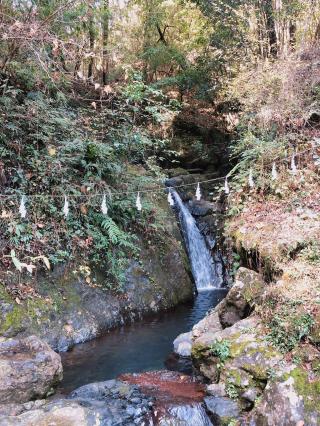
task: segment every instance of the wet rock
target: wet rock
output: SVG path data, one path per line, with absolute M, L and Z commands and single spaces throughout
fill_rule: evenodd
M 98 425 L 103 426 L 129 425 L 142 424 L 145 416 L 150 413 L 152 402 L 150 398 L 142 394 L 137 387 L 116 380 L 90 384 L 82 387 L 73 392 L 69 398 L 45 403 L 38 407 L 34 406 L 15 416 L 9 415 L 0 417 L 0 426 L 33 426 L 37 425 L 46 426 L 52 425 L 67 426 L 94 426 Z
M 56 353 L 45 343 L 35 336 L 31 336 L 23 339 L 9 339 L 0 341 L 0 380 L 1 384 L 0 391 L 0 402 L 4 403 L 9 402 L 25 402 L 31 399 L 45 396 L 62 378 L 62 366 L 60 356 Z
M 70 394 L 70 398 L 75 399 L 83 399 L 104 400 L 109 397 L 114 398 L 119 398 L 127 400 L 132 402 L 137 403 L 141 402 L 141 393 L 137 391 L 137 387 L 128 384 L 122 381 L 116 380 L 115 379 L 102 382 L 97 382 L 82 386 L 74 391 Z
M 169 179 L 166 179 L 165 184 L 166 186 L 170 188 L 171 187 L 175 187 L 183 184 L 183 178 L 179 177 L 181 176 L 177 176 Z
M 192 215 L 197 216 L 206 216 L 213 213 L 213 212 L 217 210 L 217 207 L 215 203 L 212 203 L 203 199 L 198 201 L 196 200 L 189 201 L 188 207 Z
M 171 187 L 173 188 L 180 185 L 190 184 L 195 183 L 200 179 L 201 175 L 193 174 L 182 174 L 184 175 L 175 176 L 169 179 L 167 179 L 165 180 L 165 184 L 167 187 Z
M 261 425 L 270 426 L 295 426 L 299 425 L 314 426 L 319 425 L 320 421 L 320 382 L 319 378 L 309 377 L 308 372 L 300 368 L 293 366 L 287 366 L 281 374 L 279 372 L 277 378 L 269 382 L 261 400 L 256 406 L 250 418 L 250 426 L 257 426 Z
M 177 168 L 169 169 L 166 170 L 167 175 L 171 178 L 176 177 L 180 175 L 185 175 L 189 173 L 188 171 L 180 167 Z
M 219 319 L 223 327 L 230 327 L 238 321 L 248 316 L 253 310 L 256 302 L 264 290 L 265 285 L 261 276 L 257 273 L 251 270 L 244 268 L 240 268 L 237 273 L 235 279 L 235 283 L 224 300 L 219 306 Z
M 157 423 L 160 426 L 188 426 L 192 425 L 203 426 L 212 426 L 212 423 L 205 410 L 202 404 L 198 403 L 197 404 L 185 405 L 181 405 L 175 406 L 168 408 L 164 414 L 161 413 L 157 418 Z
M 154 396 L 154 402 L 152 415 L 146 425 L 159 424 L 165 426 L 187 426 L 192 425 L 211 426 L 211 423 L 205 411 L 202 403 L 204 396 L 204 385 L 196 381 L 193 377 L 170 371 L 156 371 L 137 374 L 129 374 L 121 376 L 121 380 L 125 380 L 129 383 L 137 384 L 144 394 L 150 396 Z
M 175 353 L 182 357 L 189 357 L 191 356 L 192 338 L 192 332 L 188 332 L 180 335 L 174 340 L 173 344 Z
M 164 363 L 167 369 L 171 371 L 177 371 L 182 373 L 185 374 L 191 375 L 193 371 L 192 361 L 190 357 L 182 357 L 174 353 L 171 353 L 167 358 Z
M 208 411 L 212 414 L 214 422 L 217 426 L 224 425 L 228 425 L 233 419 L 237 419 L 239 417 L 240 413 L 237 402 L 229 398 L 223 397 L 208 397 L 204 399 Z

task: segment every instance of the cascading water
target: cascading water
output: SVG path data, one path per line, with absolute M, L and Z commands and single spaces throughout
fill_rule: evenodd
M 221 285 L 221 279 L 216 270 L 213 259 L 203 237 L 198 228 L 195 220 L 187 208 L 182 201 L 179 195 L 176 191 L 172 190 L 172 195 L 174 199 L 176 207 L 177 207 L 183 235 L 190 261 L 193 276 L 195 281 L 196 287 L 199 292 L 219 288 Z

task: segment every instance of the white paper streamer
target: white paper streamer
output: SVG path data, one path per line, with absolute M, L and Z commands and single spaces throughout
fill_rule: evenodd
M 174 206 L 174 200 L 171 193 L 171 191 L 169 188 L 168 198 L 168 202 L 170 206 Z
M 64 201 L 65 199 L 64 203 L 63 212 L 66 219 L 69 214 L 69 203 L 66 196 L 65 195 Z
M 227 196 L 230 192 L 230 189 L 228 183 L 228 179 L 226 176 L 225 181 L 224 189 L 226 195 L 227 193 Z
M 106 202 L 106 195 L 104 195 L 103 198 L 101 206 L 101 210 L 103 214 L 103 215 L 107 215 L 108 213 L 108 208 Z
M 197 201 L 200 201 L 201 199 L 201 194 L 200 185 L 199 183 L 197 184 L 196 195 L 195 193 Z
M 274 163 L 273 162 L 272 173 L 272 179 L 273 181 L 278 179 L 278 173 L 276 168 L 276 164 Z
M 293 153 L 291 161 L 291 168 L 292 174 L 296 174 L 297 173 L 297 169 L 295 161 L 295 156 Z
M 136 203 L 136 207 L 138 211 L 141 211 L 142 209 L 142 207 L 140 195 L 139 191 L 137 196 Z
M 25 218 L 27 213 L 25 203 L 25 196 L 23 195 L 21 199 L 20 205 L 19 207 L 19 211 L 21 218 Z
M 254 188 L 255 184 L 254 183 L 252 169 L 250 169 L 248 180 L 248 183 L 250 188 Z

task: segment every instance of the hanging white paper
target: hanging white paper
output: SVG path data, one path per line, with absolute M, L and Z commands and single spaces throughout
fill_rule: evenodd
M 169 188 L 168 197 L 168 202 L 170 206 L 174 206 L 174 200 L 171 193 L 171 191 Z
M 103 215 L 107 215 L 108 213 L 108 208 L 106 202 L 106 195 L 104 195 L 103 198 L 101 206 L 101 210 Z
M 252 170 L 251 168 L 249 174 L 248 183 L 250 188 L 254 188 L 255 185 L 254 182 Z
M 278 179 L 278 173 L 276 168 L 276 164 L 274 161 L 272 168 L 272 179 L 273 181 Z
M 66 219 L 69 214 L 69 203 L 66 196 L 65 196 L 64 201 L 64 203 L 63 212 Z
M 226 176 L 225 181 L 224 189 L 226 195 L 227 193 L 227 196 L 230 192 L 230 189 L 228 184 L 228 180 Z
M 136 207 L 138 211 L 141 211 L 142 209 L 142 207 L 140 195 L 139 191 L 137 196 L 136 203 Z
M 25 218 L 27 213 L 25 203 L 25 196 L 23 195 L 21 199 L 20 205 L 19 207 L 19 211 L 21 218 Z
M 199 183 L 197 184 L 196 195 L 195 193 L 197 201 L 200 201 L 201 199 L 201 194 L 200 185 Z

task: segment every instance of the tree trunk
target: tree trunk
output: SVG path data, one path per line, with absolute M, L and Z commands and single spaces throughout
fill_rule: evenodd
M 91 13 L 89 20 L 89 38 L 90 54 L 93 55 L 94 51 L 95 43 L 94 21 L 92 14 Z M 90 56 L 88 68 L 88 78 L 91 79 L 92 79 L 93 75 L 94 59 L 94 57 L 92 56 Z
M 109 69 L 109 54 L 108 50 L 109 38 L 109 0 L 103 0 L 102 24 L 102 41 L 103 45 L 102 60 L 102 82 L 105 86 L 106 85 L 108 81 Z
M 274 19 L 275 23 L 275 28 L 277 51 L 277 56 L 284 57 L 289 53 L 290 43 L 291 37 L 290 30 L 291 24 L 290 19 L 286 16 L 283 5 L 283 0 L 273 0 Z

